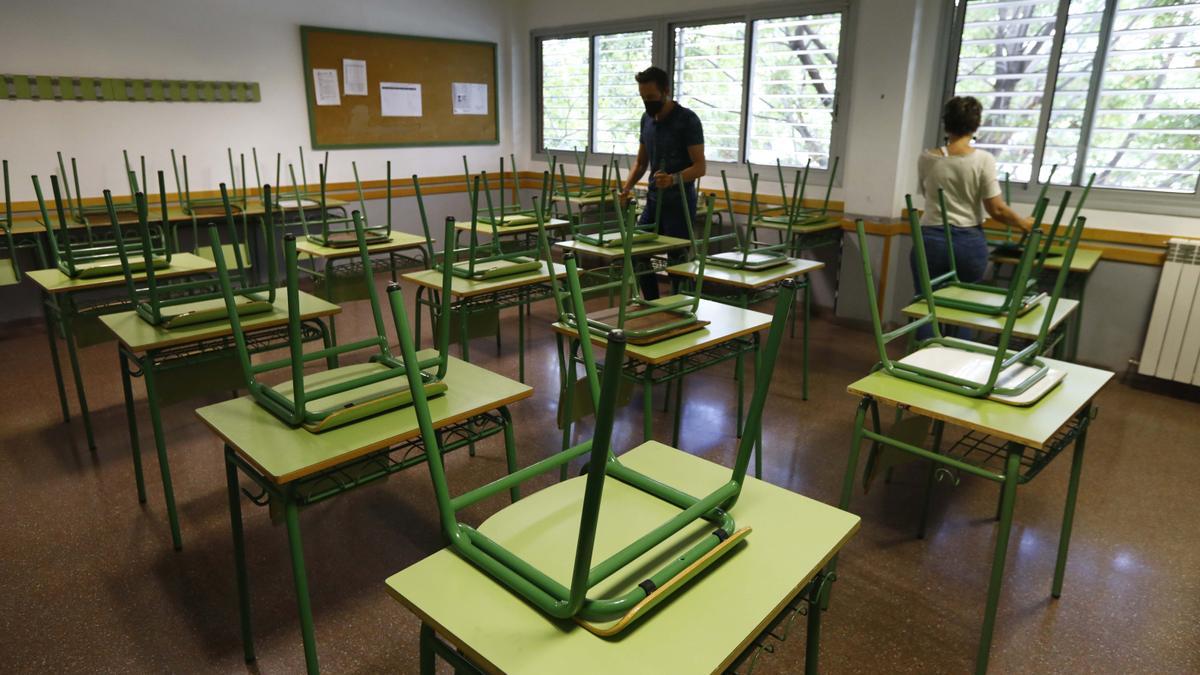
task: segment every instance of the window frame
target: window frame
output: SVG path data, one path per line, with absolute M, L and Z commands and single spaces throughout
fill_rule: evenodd
M 1092 187 L 1086 206 L 1090 209 L 1192 217 L 1200 216 L 1200 178 L 1193 193 L 1181 193 L 1108 187 Z M 1012 202 L 1032 206 L 1043 185 L 1039 182 L 1048 131 L 1047 121 L 1052 111 L 1053 94 L 1058 75 L 1058 66 L 1065 37 L 1064 31 L 1071 0 L 1059 0 L 1056 28 L 1043 97 L 1045 102 L 1040 114 L 1030 181 L 1026 183 L 1012 182 Z M 943 145 L 944 133 L 940 118 L 941 104 L 953 95 L 957 77 L 963 30 L 968 0 L 943 0 L 943 12 L 950 20 L 943 20 L 939 43 L 948 45 L 941 57 L 944 61 L 944 75 L 941 98 L 932 109 L 933 117 L 927 132 L 927 148 Z M 1087 146 L 1098 90 L 1097 81 L 1103 77 L 1103 65 L 1108 56 L 1108 37 L 1115 15 L 1117 0 L 1106 0 L 1102 18 L 1101 39 L 1106 43 L 1095 53 L 1079 146 L 1081 150 Z M 1071 185 L 1050 184 L 1046 192 L 1052 201 L 1058 201 L 1068 189 L 1077 199 L 1082 188 L 1080 182 L 1086 169 L 1084 161 L 1078 161 Z
M 685 12 L 626 20 L 534 29 L 530 33 L 532 99 L 531 114 L 531 156 L 537 161 L 548 161 L 550 154 L 542 146 L 542 83 L 541 44 L 543 40 L 587 36 L 590 41 L 589 79 L 594 82 L 596 36 L 649 30 L 653 33 L 652 60 L 667 70 L 669 81 L 674 82 L 674 28 L 735 21 L 746 22 L 746 41 L 743 66 L 743 85 L 737 162 L 708 160 L 708 176 L 717 176 L 722 169 L 737 180 L 744 173 L 748 144 L 748 115 L 752 83 L 754 21 L 838 12 L 842 14 L 832 131 L 830 138 L 830 155 L 842 158 L 833 186 L 841 187 L 845 171 L 851 85 L 850 78 L 857 4 L 856 0 L 805 0 L 800 2 L 782 3 Z M 609 153 L 595 153 L 594 90 L 589 101 L 588 166 L 600 166 L 607 161 Z M 813 168 L 810 177 L 814 184 L 827 185 L 829 170 Z M 803 167 L 784 166 L 785 180 L 790 181 Z M 634 156 L 618 154 L 619 158 L 632 160 Z

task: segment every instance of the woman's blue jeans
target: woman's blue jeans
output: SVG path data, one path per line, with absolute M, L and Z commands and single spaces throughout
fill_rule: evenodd
M 965 282 L 978 282 L 983 280 L 987 271 L 989 259 L 989 251 L 983 228 L 978 226 L 968 228 L 952 227 L 951 242 L 947 242 L 944 227 L 940 226 L 921 227 L 921 231 L 930 277 L 935 278 L 951 270 L 949 252 L 952 246 L 958 280 Z M 910 265 L 915 286 L 920 293 L 920 289 L 915 246 L 910 255 Z M 918 330 L 917 337 L 922 340 L 932 337 L 932 329 L 927 326 Z M 969 337 L 959 333 L 959 337 Z

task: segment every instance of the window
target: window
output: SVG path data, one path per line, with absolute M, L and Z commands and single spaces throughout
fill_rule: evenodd
M 545 149 L 569 150 L 586 148 L 588 144 L 590 90 L 589 85 L 590 43 L 587 37 L 543 40 L 540 44 L 542 79 L 541 85 L 542 145 Z
M 595 130 L 594 149 L 601 153 L 636 154 L 638 147 L 639 123 L 644 107 L 635 84 L 634 76 L 653 62 L 653 32 L 645 31 L 599 35 L 595 39 Z
M 704 126 L 706 160 L 733 162 L 739 161 L 741 132 L 745 51 L 745 22 L 678 27 L 674 31 L 674 98 L 684 106 L 696 112 Z
M 961 30 L 958 56 L 950 83 L 952 94 L 977 96 L 985 107 L 985 119 L 976 139 L 977 146 L 995 153 L 1001 172 L 1009 172 L 1014 180 L 1081 186 L 1095 172 L 1097 187 L 1170 193 L 1196 194 L 1200 175 L 1200 3 L 1182 0 L 959 0 L 956 21 Z
M 841 51 L 846 42 L 848 0 L 804 0 L 769 8 L 661 17 L 623 23 L 532 32 L 534 51 L 541 59 L 535 68 L 536 120 L 540 118 L 541 130 L 534 140 L 537 153 L 586 148 L 595 155 L 636 154 L 642 106 L 633 75 L 653 64 L 668 70 L 675 100 L 696 112 L 704 126 L 706 157 L 711 162 L 772 164 L 778 159 L 784 166 L 798 168 L 810 162 L 815 170 L 827 170 L 845 135 L 838 117 L 839 74 L 844 67 Z

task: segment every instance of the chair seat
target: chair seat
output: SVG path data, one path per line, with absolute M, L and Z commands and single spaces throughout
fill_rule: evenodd
M 941 346 L 930 346 L 919 350 L 901 359 L 898 363 L 932 371 L 980 384 L 986 382 L 994 362 L 994 355 Z M 1050 369 L 1043 378 L 1021 394 L 1009 396 L 990 394 L 988 398 L 998 402 L 1021 407 L 1033 405 L 1058 385 L 1066 375 L 1062 370 Z M 996 387 L 1001 389 L 1017 387 L 1038 371 L 1038 367 L 1017 362 L 1004 370 L 997 379 Z
M 356 247 L 358 243 L 357 234 L 352 230 L 334 230 L 329 232 L 327 236 L 323 235 L 308 235 L 309 240 L 321 245 L 332 248 L 343 248 Z M 367 231 L 364 237 L 368 245 L 390 242 L 390 235 L 386 233 L 377 233 Z
M 160 309 L 162 320 L 161 327 L 168 329 L 175 329 L 218 320 L 228 320 L 228 312 L 224 298 L 217 298 L 173 305 Z M 273 304 L 263 299 L 244 296 L 235 296 L 236 311 L 239 316 L 245 316 L 268 312 L 273 308 Z
M 123 274 L 123 269 L 119 258 L 115 257 L 74 264 L 75 273 L 73 276 L 79 278 L 92 278 Z M 128 261 L 131 272 L 141 272 L 146 269 L 144 257 L 139 254 Z M 166 258 L 155 256 L 152 263 L 154 269 L 162 269 L 168 267 L 169 263 Z
M 997 309 L 1003 306 L 1007 298 L 1007 293 L 1005 289 L 998 288 L 995 292 L 970 288 L 951 284 L 938 289 L 934 293 L 935 304 L 939 300 L 952 300 L 959 303 L 973 303 L 990 308 Z M 1018 311 L 1018 317 L 1033 310 L 1046 295 L 1042 292 L 1028 294 L 1022 298 L 1021 305 Z
M 623 328 L 628 342 L 635 345 L 642 345 L 656 343 L 680 335 L 700 330 L 711 323 L 680 311 L 664 309 L 626 320 Z M 613 329 L 617 327 L 619 315 L 619 308 L 613 307 L 589 313 L 588 318 L 591 323 L 601 324 Z M 647 309 L 646 304 L 630 304 L 626 306 L 626 314 Z M 692 319 L 690 323 L 667 328 L 672 324 L 688 318 Z
M 304 199 L 288 198 L 275 202 L 274 206 L 281 209 L 314 208 L 319 207 L 321 204 L 318 200 Z
M 456 263 L 455 270 L 464 276 L 475 279 L 492 279 L 522 274 L 541 269 L 542 265 L 541 261 L 523 257 L 519 257 L 509 260 L 494 260 L 477 263 L 472 273 L 467 262 Z
M 303 427 L 310 432 L 318 433 L 342 426 L 372 416 L 411 404 L 412 396 L 407 379 L 401 372 L 389 379 L 353 388 L 338 394 L 306 402 L 312 420 L 303 422 Z M 371 362 L 336 368 L 304 376 L 304 386 L 306 393 L 326 386 L 351 382 L 382 371 L 392 370 L 388 365 Z M 448 390 L 444 381 L 428 381 L 424 388 L 427 397 L 436 396 Z M 294 403 L 292 383 L 288 381 L 274 387 L 274 391 Z
M 477 223 L 485 225 L 490 225 L 494 222 L 496 226 L 500 227 L 509 226 L 516 226 L 534 224 L 537 222 L 536 216 L 525 214 L 508 214 L 495 219 L 484 217 L 478 218 Z
M 577 235 L 575 238 L 584 243 L 609 248 L 614 248 L 624 246 L 624 237 L 619 233 L 614 232 L 610 235 L 606 235 L 602 238 L 595 235 Z M 639 231 L 632 236 L 632 244 L 640 244 L 647 243 L 657 240 L 658 234 L 654 232 Z
M 714 265 L 739 269 L 758 270 L 767 269 L 787 263 L 789 259 L 786 255 L 754 252 L 746 253 L 735 251 L 721 253 L 706 256 L 706 262 Z

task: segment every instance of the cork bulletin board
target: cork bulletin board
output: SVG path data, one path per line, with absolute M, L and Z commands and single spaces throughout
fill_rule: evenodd
M 497 47 L 496 43 L 302 26 L 300 30 L 311 141 L 313 149 L 335 149 L 439 145 L 497 144 L 500 140 L 497 113 Z M 362 69 L 351 72 L 352 63 Z M 405 95 L 403 99 L 391 97 L 397 93 Z

